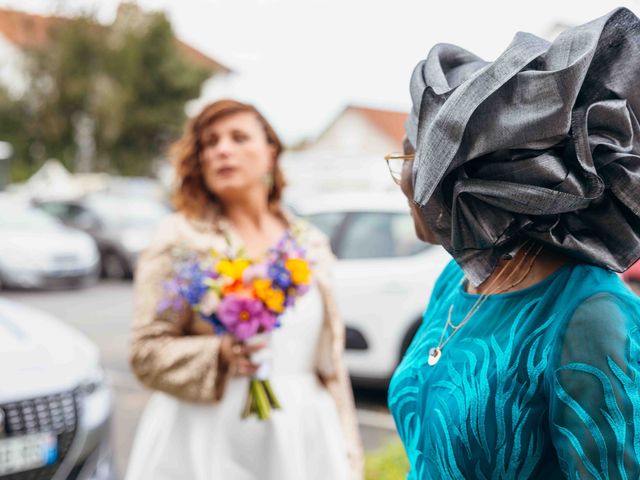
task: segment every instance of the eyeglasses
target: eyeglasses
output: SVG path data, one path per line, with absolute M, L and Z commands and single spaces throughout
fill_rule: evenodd
M 415 158 L 415 154 L 393 153 L 388 153 L 384 158 L 388 166 L 391 176 L 395 183 L 399 185 L 401 179 L 402 169 L 405 161 L 414 160 Z

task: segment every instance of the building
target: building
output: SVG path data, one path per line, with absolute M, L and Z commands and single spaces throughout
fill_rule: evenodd
M 288 152 L 283 156 L 283 165 L 289 184 L 290 190 L 289 194 L 293 200 L 299 195 L 306 195 L 310 192 L 319 192 L 350 190 L 382 190 L 395 188 L 383 158 L 386 153 L 402 150 L 402 140 L 404 136 L 404 124 L 408 114 L 404 112 L 352 105 L 348 105 L 338 113 L 330 123 L 316 138 L 306 142 L 299 150 Z

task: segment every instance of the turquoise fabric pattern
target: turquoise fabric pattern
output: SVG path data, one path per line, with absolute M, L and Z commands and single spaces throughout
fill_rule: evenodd
M 523 290 L 490 296 L 477 312 L 452 338 L 444 348 L 439 362 L 431 367 L 427 363 L 429 349 L 437 345 L 452 304 L 452 324 L 459 324 L 479 296 L 464 291 L 462 270 L 452 261 L 443 272 L 437 282 L 420 328 L 392 378 L 389 390 L 389 405 L 410 462 L 409 480 L 436 479 L 633 479 L 640 479 L 640 301 L 614 273 L 599 267 L 581 264 L 566 265 L 539 283 Z

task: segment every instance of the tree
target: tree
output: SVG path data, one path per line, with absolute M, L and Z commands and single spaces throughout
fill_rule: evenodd
M 0 90 L 0 138 L 13 144 L 16 151 L 12 165 L 12 179 L 17 180 L 27 177 L 48 158 L 56 157 L 72 171 L 104 171 L 129 175 L 149 175 L 153 160 L 163 155 L 169 142 L 179 135 L 185 120 L 184 106 L 186 102 L 198 96 L 202 85 L 212 72 L 185 59 L 179 51 L 170 23 L 163 13 L 145 14 L 135 22 L 116 21 L 109 27 L 98 24 L 93 17 L 85 16 L 66 20 L 51 31 L 52 41 L 44 48 L 27 52 L 27 70 L 30 81 L 26 94 L 16 100 Z

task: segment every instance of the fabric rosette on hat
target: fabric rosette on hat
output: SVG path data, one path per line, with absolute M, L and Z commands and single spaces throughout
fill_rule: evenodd
M 551 43 L 528 33 L 518 33 L 505 51 L 494 62 L 488 62 L 457 46 L 439 43 L 415 69 L 411 81 L 413 109 L 406 125 L 408 139 L 416 149 L 413 175 L 414 200 L 443 246 L 452 254 L 475 286 L 486 279 L 504 253 L 520 239 L 529 238 L 583 261 L 622 272 L 640 257 L 640 20 L 631 11 L 621 8 L 589 23 L 565 31 Z

